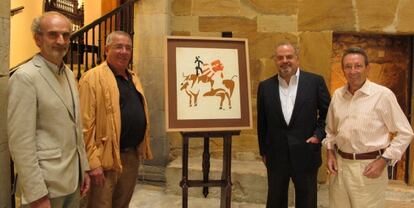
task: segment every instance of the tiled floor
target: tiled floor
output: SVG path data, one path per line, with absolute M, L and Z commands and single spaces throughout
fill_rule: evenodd
M 165 186 L 159 185 L 137 184 L 133 197 L 130 204 L 130 208 L 178 208 L 182 207 L 182 197 L 178 195 L 169 194 L 165 193 Z M 216 198 L 203 198 L 189 197 L 188 204 L 190 208 L 211 208 L 220 207 L 220 200 Z M 414 202 L 388 201 L 387 200 L 385 208 L 414 208 Z M 236 202 L 232 202 L 232 208 L 263 208 L 266 206 L 263 204 L 241 203 Z M 328 198 L 327 193 L 322 193 L 320 197 L 323 198 Z M 328 207 L 326 206 L 318 206 L 321 208 Z
M 164 190 L 165 188 L 161 186 L 147 185 L 141 184 L 137 184 L 134 194 L 129 207 L 132 208 L 178 208 L 182 207 L 182 197 L 178 195 L 166 194 Z M 188 204 L 188 208 L 209 208 L 220 207 L 220 200 L 216 198 L 203 198 L 189 197 Z M 232 202 L 232 208 L 263 208 L 266 206 L 262 204 L 241 203 Z

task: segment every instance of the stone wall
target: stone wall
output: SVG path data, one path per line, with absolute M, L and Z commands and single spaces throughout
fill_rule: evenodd
M 10 28 L 10 0 L 2 0 L 0 3 L 0 31 L 2 31 L 2 35 L 0 38 L 0 64 L 0 85 L 0 151 L 0 194 L 0 208 L 11 207 L 10 190 L 10 158 L 8 148 L 7 133 L 6 129 L 7 115 L 6 107 L 7 109 L 7 88 L 9 65 Z
M 155 1 L 147 0 L 142 0 L 135 4 L 135 27 L 134 48 L 136 49 L 133 55 L 135 69 L 139 74 L 148 102 L 150 112 L 151 128 L 151 145 L 155 159 L 145 163 L 154 166 L 165 166 L 169 161 L 169 144 L 165 130 L 164 107 L 164 87 L 163 83 L 164 73 L 163 69 L 164 51 L 163 43 L 165 37 L 168 33 L 169 23 L 169 0 L 159 0 Z
M 274 54 L 274 49 L 277 42 L 287 40 L 297 43 L 300 47 L 300 64 L 306 70 L 318 73 L 324 76 L 328 86 L 330 87 L 332 54 L 332 41 L 333 33 L 338 32 L 391 33 L 414 33 L 414 28 L 410 23 L 413 16 L 414 1 L 400 0 L 367 0 L 363 1 L 349 0 L 244 0 L 171 0 L 171 35 L 192 36 L 205 36 L 220 37 L 222 31 L 232 31 L 235 38 L 247 38 L 249 42 L 250 69 L 254 126 L 256 121 L 256 95 L 258 82 L 271 76 L 276 73 L 274 62 L 271 58 Z M 256 131 L 254 130 L 243 131 L 240 137 L 234 139 L 233 148 L 233 158 L 254 159 L 259 159 Z M 177 134 L 170 134 L 171 148 L 171 155 L 174 157 L 181 154 L 181 137 Z M 190 155 L 201 155 L 202 141 L 193 140 L 190 144 Z M 221 141 L 212 140 L 212 157 L 221 157 Z M 324 179 L 325 170 L 321 170 Z

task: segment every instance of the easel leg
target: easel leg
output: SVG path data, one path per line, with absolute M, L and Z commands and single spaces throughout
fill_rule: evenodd
M 231 149 L 232 141 L 231 136 L 224 136 L 223 140 L 223 165 L 222 180 L 226 183 L 221 188 L 221 196 L 220 207 L 223 208 L 230 208 L 231 206 L 231 190 L 232 186 L 231 177 Z
M 182 207 L 184 208 L 188 208 L 188 153 L 189 143 L 189 139 L 187 136 L 183 136 L 183 142 L 182 157 L 183 155 L 182 162 L 182 180 L 180 184 L 182 188 Z
M 208 183 L 209 179 L 210 166 L 210 162 L 209 143 L 209 137 L 204 137 L 204 142 L 203 159 L 202 163 L 203 181 L 204 183 Z M 203 194 L 206 198 L 209 193 L 208 187 L 207 186 L 203 186 Z

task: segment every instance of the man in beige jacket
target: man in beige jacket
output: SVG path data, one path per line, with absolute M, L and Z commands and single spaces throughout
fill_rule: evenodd
M 79 83 L 82 115 L 84 127 L 84 135 L 87 153 L 91 169 L 90 174 L 92 181 L 91 192 L 88 198 L 88 207 L 111 208 L 127 207 L 132 196 L 138 174 L 139 157 L 150 159 L 152 158 L 149 141 L 149 116 L 146 102 L 141 84 L 136 74 L 128 69 L 132 53 L 132 42 L 129 34 L 121 31 L 115 31 L 108 35 L 106 42 L 105 53 L 108 59 L 104 63 L 86 72 Z
M 72 28 L 70 21 L 64 16 L 56 12 L 47 12 L 33 21 L 32 28 L 36 44 L 40 49 L 40 53 L 34 56 L 32 60 L 21 66 L 11 77 L 8 92 L 8 130 L 10 151 L 18 174 L 18 187 L 20 188 L 23 207 L 42 208 L 79 207 L 80 194 L 85 194 L 89 188 L 89 176 L 84 172 L 89 169 L 82 136 L 82 127 L 80 114 L 78 93 L 73 73 L 63 64 L 63 58 L 69 48 L 69 38 Z

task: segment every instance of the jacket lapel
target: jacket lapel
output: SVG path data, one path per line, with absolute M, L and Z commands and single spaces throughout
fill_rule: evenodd
M 306 74 L 302 71 L 300 71 L 298 86 L 296 95 L 295 102 L 289 125 L 290 126 L 293 124 L 295 119 L 300 111 L 300 109 L 302 106 L 304 102 L 304 98 L 306 93 L 307 83 Z
M 78 111 L 80 110 L 78 106 L 79 106 L 79 97 L 77 93 L 78 87 L 78 86 L 75 80 L 75 77 L 68 67 L 65 67 L 65 69 L 69 85 L 70 89 L 71 89 L 71 93 L 73 101 L 73 104 L 69 105 L 70 106 L 74 105 L 73 106 L 73 111 L 69 111 L 70 113 L 72 112 L 71 116 L 75 118 L 76 122 L 78 122 L 80 118 L 77 117 L 77 114 L 78 116 L 80 112 Z M 68 107 L 67 104 L 66 107 Z
M 67 102 L 64 98 L 62 89 L 60 85 L 57 80 L 56 76 L 53 73 L 39 56 L 41 55 L 37 55 L 33 58 L 33 62 L 36 67 L 37 67 L 39 72 L 44 79 L 48 84 L 52 90 L 62 102 L 68 111 L 72 119 L 75 120 L 75 119 L 72 108 L 69 106 L 73 106 Z M 70 87 L 72 90 L 72 85 L 69 81 Z M 74 94 L 73 97 L 77 97 Z

